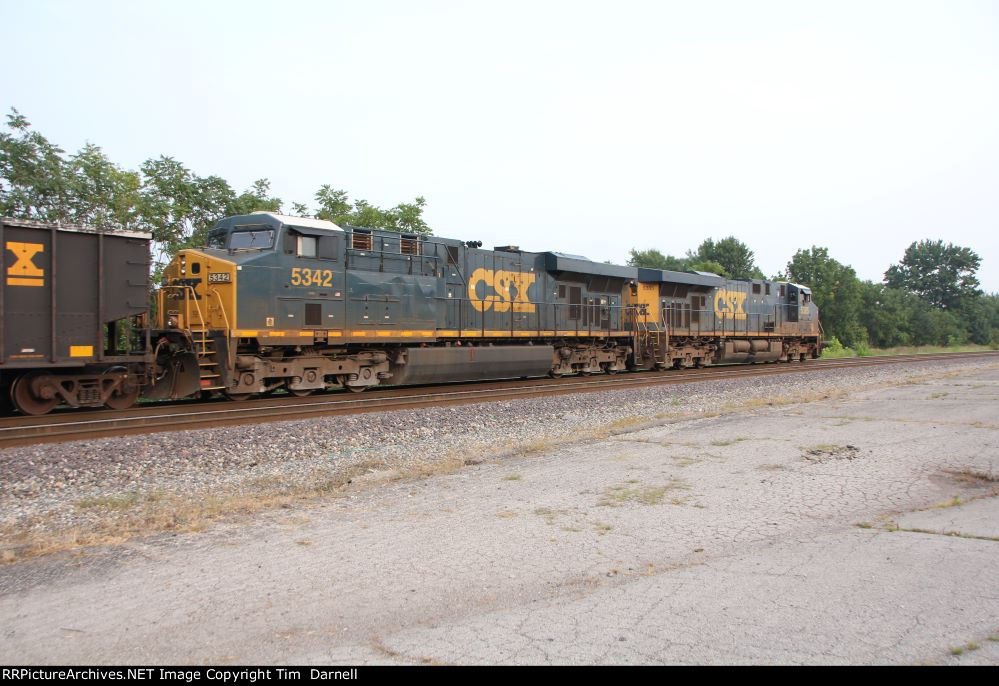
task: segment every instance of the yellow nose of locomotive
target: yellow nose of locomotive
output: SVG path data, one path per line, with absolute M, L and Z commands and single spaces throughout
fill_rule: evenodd
M 161 328 L 178 328 L 188 330 L 208 330 L 229 333 L 235 325 L 237 269 L 235 263 L 194 249 L 180 250 L 164 271 L 162 284 L 158 294 L 158 323 Z

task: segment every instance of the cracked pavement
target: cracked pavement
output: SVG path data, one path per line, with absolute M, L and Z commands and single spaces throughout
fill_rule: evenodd
M 858 393 L 842 399 L 742 410 L 720 416 L 683 421 L 478 464 L 447 475 L 360 485 L 337 497 L 214 527 L 203 534 L 160 535 L 114 547 L 33 559 L 0 567 L 1 662 L 6 663 L 694 663 L 999 663 L 999 370 L 990 369 Z

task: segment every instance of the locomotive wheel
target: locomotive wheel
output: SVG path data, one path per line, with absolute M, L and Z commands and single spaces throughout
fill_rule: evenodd
M 248 399 L 253 395 L 250 393 L 228 393 L 227 391 L 226 396 L 229 400 L 240 402 Z
M 139 389 L 135 388 L 134 390 L 128 393 L 119 393 L 120 389 L 116 389 L 108 398 L 105 402 L 105 406 L 114 410 L 122 410 L 127 409 L 135 404 L 139 396 Z
M 314 389 L 291 389 L 287 389 L 290 394 L 296 397 L 305 397 L 311 395 L 314 391 Z
M 47 399 L 38 397 L 32 387 L 33 381 L 45 375 L 36 373 L 24 375 L 15 380 L 11 389 L 11 399 L 16 409 L 24 414 L 36 416 L 45 414 L 52 410 L 60 402 L 58 397 Z
M 363 392 L 366 388 L 369 388 L 366 386 L 345 386 L 346 388 L 352 392 L 357 393 Z

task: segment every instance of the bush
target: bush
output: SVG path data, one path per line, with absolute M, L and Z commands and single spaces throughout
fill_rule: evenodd
M 821 355 L 821 359 L 832 359 L 849 357 L 853 357 L 857 356 L 857 352 L 852 348 L 843 346 L 839 339 L 833 335 L 824 348 Z

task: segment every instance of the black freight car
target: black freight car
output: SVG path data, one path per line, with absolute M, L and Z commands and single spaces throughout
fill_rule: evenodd
M 149 334 L 144 322 L 149 310 L 149 234 L 110 232 L 2 217 L 0 221 L 0 245 L 4 249 L 0 285 L 0 401 L 30 415 L 44 414 L 62 402 L 72 406 L 106 406 L 117 409 L 133 405 L 150 372 L 152 357 Z

